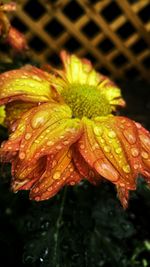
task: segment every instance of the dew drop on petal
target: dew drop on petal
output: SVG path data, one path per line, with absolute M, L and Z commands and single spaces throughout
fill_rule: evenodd
M 52 187 L 50 186 L 47 190 L 50 192 L 51 190 L 52 192 Z
M 48 141 L 47 144 L 47 146 L 51 146 L 55 143 L 52 141 Z
M 123 133 L 127 141 L 131 144 L 135 144 L 136 140 L 136 136 L 132 133 L 130 133 L 132 132 L 128 130 L 124 130 Z
M 122 151 L 121 147 L 119 147 L 115 149 L 115 152 L 118 154 L 120 154 Z
M 138 129 L 142 128 L 142 125 L 139 123 L 135 123 Z
M 147 159 L 148 159 L 149 156 L 147 152 L 143 151 L 142 152 L 141 154 L 142 158 Z
M 69 141 L 64 141 L 63 143 L 64 145 L 68 145 L 69 143 Z
M 85 147 L 82 143 L 80 146 L 81 149 L 84 149 Z
M 139 150 L 136 148 L 131 148 L 131 153 L 133 157 L 137 157 L 139 154 Z
M 94 167 L 100 175 L 101 175 L 107 179 L 108 179 L 115 182 L 118 180 L 119 176 L 118 172 L 115 170 L 111 164 L 103 162 L 99 163 L 101 162 L 98 161 L 94 163 Z
M 123 124 L 120 124 L 120 128 L 123 129 L 125 128 Z
M 147 146 L 148 148 L 150 145 L 150 138 L 147 136 L 142 134 L 140 135 L 139 135 L 141 142 Z
M 26 155 L 24 154 L 26 153 L 22 152 L 19 154 L 19 157 L 22 161 L 24 159 Z
M 57 165 L 57 161 L 55 160 L 53 160 L 52 164 L 52 168 L 53 168 Z
M 53 179 L 56 180 L 60 178 L 61 174 L 61 172 L 60 171 L 56 171 L 53 175 Z
M 134 164 L 133 166 L 136 171 L 139 167 L 139 165 L 138 164 Z
M 34 189 L 33 190 L 34 193 L 38 193 L 39 192 L 39 188 L 37 187 Z
M 94 143 L 94 145 L 92 147 L 93 150 L 100 148 L 99 147 L 98 143 Z
M 106 141 L 102 138 L 100 138 L 100 141 L 103 145 L 105 142 Z
M 108 136 L 111 138 L 115 138 L 116 137 L 116 133 L 113 131 L 109 131 Z
M 63 148 L 62 147 L 61 145 L 57 145 L 56 148 L 57 149 L 59 150 Z
M 32 128 L 34 128 L 34 129 L 38 128 L 42 125 L 47 121 L 49 116 L 49 112 L 47 111 L 40 111 L 36 113 L 33 117 L 31 123 Z
M 40 197 L 38 196 L 37 195 L 34 199 L 36 200 L 34 201 L 40 201 Z
M 97 126 L 95 126 L 94 129 L 93 129 L 96 136 L 101 136 L 103 132 L 102 128 L 101 128 Z
M 31 138 L 32 134 L 30 133 L 26 133 L 25 138 L 27 140 L 29 140 Z
M 112 149 L 108 146 L 104 146 L 104 151 L 109 153 L 111 150 Z
M 123 166 L 123 171 L 126 173 L 130 173 L 131 169 L 129 165 L 128 164 Z

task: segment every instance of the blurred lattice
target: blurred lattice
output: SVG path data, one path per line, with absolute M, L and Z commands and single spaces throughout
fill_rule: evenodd
M 11 19 L 14 26 L 25 33 L 34 56 L 43 62 L 49 62 L 58 65 L 59 61 L 58 55 L 60 50 L 65 49 L 80 56 L 89 58 L 94 63 L 96 68 L 104 74 L 117 78 L 127 77 L 129 78 L 142 77 L 149 80 L 150 74 L 150 0 L 60 0 L 20 0 L 18 3 L 18 9 Z

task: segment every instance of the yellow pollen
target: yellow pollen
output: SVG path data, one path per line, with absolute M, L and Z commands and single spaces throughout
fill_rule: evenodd
M 81 118 L 85 116 L 89 118 L 91 118 L 99 116 L 105 116 L 111 113 L 111 107 L 108 101 L 101 93 L 97 88 L 96 86 L 91 86 L 87 84 L 71 84 L 69 88 L 65 88 L 61 93 L 64 100 L 69 106 L 72 110 L 73 117 Z

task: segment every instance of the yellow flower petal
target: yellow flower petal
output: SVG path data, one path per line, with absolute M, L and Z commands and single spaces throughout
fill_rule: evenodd
M 49 75 L 45 72 L 35 67 L 29 66 L 23 68 L 6 72 L 0 75 L 0 104 L 2 104 L 10 102 L 16 100 L 28 101 L 33 102 L 42 102 L 49 101 L 51 98 L 51 92 L 50 88 Z
M 11 129 L 16 121 L 21 118 L 23 114 L 36 105 L 36 103 L 27 103 L 20 101 L 16 101 L 6 104 L 6 109 L 5 107 L 6 112 L 5 121 L 4 120 L 5 125 Z
M 121 94 L 121 90 L 118 88 L 116 84 L 111 81 L 108 77 L 101 75 L 100 84 L 99 82 L 98 88 L 103 96 L 105 96 L 109 103 L 112 107 L 113 110 L 116 110 L 117 106 L 121 106 L 123 107 L 125 106 L 125 102 L 122 98 Z
M 72 55 L 66 54 L 68 53 L 64 51 L 61 53 L 61 57 L 65 68 L 65 75 L 70 84 L 74 83 L 83 84 L 87 84 L 93 86 L 98 84 L 99 79 L 99 75 L 92 67 L 91 63 L 87 60 L 82 60 L 75 56 L 76 55 Z
M 71 119 L 71 110 L 67 105 L 63 105 L 55 103 L 46 103 L 31 109 L 27 112 L 23 114 L 22 118 L 18 122 L 16 128 L 10 136 L 9 140 L 5 143 L 2 149 L 3 154 L 5 159 L 11 158 L 11 152 L 19 151 L 19 158 L 25 162 L 23 163 L 28 165 L 29 162 L 37 161 L 41 157 L 48 154 L 52 153 L 53 154 L 75 142 L 79 137 L 81 130 L 80 124 L 80 120 L 76 119 Z
M 0 124 L 3 124 L 4 122 L 5 117 L 6 115 L 5 110 L 5 106 L 3 105 L 4 106 L 0 106 Z

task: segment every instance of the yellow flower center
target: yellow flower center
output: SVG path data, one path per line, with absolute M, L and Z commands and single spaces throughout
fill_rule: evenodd
M 72 110 L 73 117 L 81 118 L 84 116 L 91 118 L 98 116 L 104 116 L 110 114 L 112 110 L 110 105 L 108 101 L 102 93 L 98 90 L 96 86 L 91 86 L 86 84 L 80 85 L 82 84 L 71 84 L 70 87 L 62 91 L 61 94 L 66 104 L 70 105 L 69 106 Z

